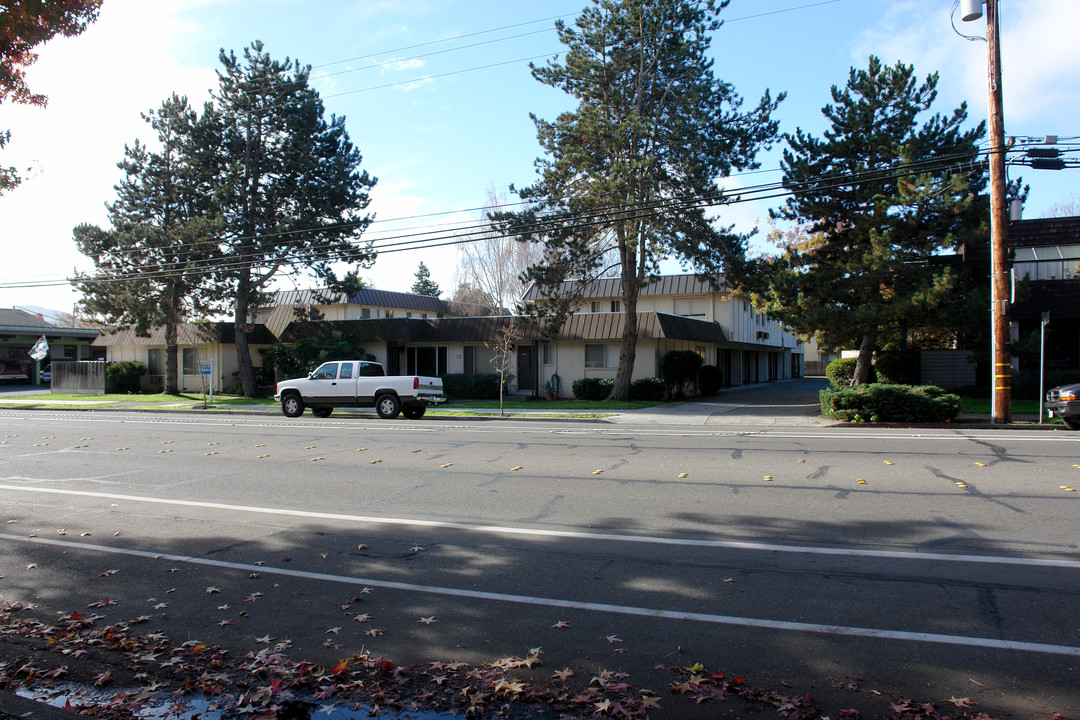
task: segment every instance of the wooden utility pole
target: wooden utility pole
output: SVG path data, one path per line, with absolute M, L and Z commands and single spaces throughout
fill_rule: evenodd
M 1009 310 L 1010 292 L 1007 238 L 1007 226 L 1004 122 L 1003 118 L 998 10 L 998 0 L 986 0 L 988 60 L 989 108 L 989 155 L 991 218 L 991 308 L 993 373 L 992 378 L 992 422 L 1005 424 L 1011 421 L 1011 364 L 1009 347 L 1010 335 Z

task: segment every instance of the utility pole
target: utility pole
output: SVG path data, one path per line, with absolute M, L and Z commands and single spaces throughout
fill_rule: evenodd
M 1005 153 L 1004 125 L 1002 103 L 1002 81 L 999 36 L 999 0 L 985 0 L 987 21 L 988 81 L 989 93 L 989 155 L 991 218 L 991 319 L 992 341 L 992 422 L 1004 424 L 1011 421 L 1011 364 L 1009 348 L 1009 295 L 1010 289 L 1008 264 Z M 964 0 L 962 19 L 968 22 L 981 16 L 981 0 Z

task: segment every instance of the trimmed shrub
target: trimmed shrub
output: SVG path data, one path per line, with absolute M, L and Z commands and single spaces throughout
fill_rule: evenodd
M 448 399 L 464 400 L 469 399 L 482 400 L 499 399 L 499 374 L 491 373 L 489 374 L 446 374 L 440 376 L 443 381 L 444 393 Z
M 857 363 L 857 358 L 840 358 L 829 363 L 826 368 L 826 376 L 834 388 L 843 388 L 850 387 L 855 374 Z M 871 382 L 874 382 L 874 369 L 871 367 Z
M 614 384 L 614 380 L 610 378 L 581 378 L 576 380 L 572 384 L 572 391 L 575 398 L 582 400 L 599 401 L 607 399 L 610 395 Z
M 107 387 L 106 391 L 110 393 L 140 393 L 140 378 L 147 373 L 147 368 L 143 363 L 136 361 L 109 362 L 105 366 Z
M 715 395 L 723 385 L 723 371 L 713 365 L 703 365 L 698 372 L 698 385 L 700 393 L 707 396 Z
M 661 361 L 662 376 L 667 387 L 669 397 L 676 398 L 682 398 L 693 392 L 693 384 L 703 363 L 702 357 L 697 352 L 686 350 L 679 350 L 666 352 Z
M 960 413 L 960 397 L 935 386 L 888 385 L 875 383 L 846 388 L 826 389 L 820 392 L 821 414 L 827 418 L 848 422 L 949 422 Z
M 920 367 L 919 354 L 910 352 L 886 352 L 878 355 L 874 364 L 874 369 L 877 382 L 885 384 L 898 385 L 918 385 L 920 378 Z
M 641 378 L 632 382 L 629 391 L 629 400 L 655 401 L 664 401 L 666 390 L 664 379 L 660 378 Z

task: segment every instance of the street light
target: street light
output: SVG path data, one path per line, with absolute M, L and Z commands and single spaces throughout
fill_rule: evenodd
M 982 4 L 986 6 L 987 30 L 989 106 L 989 158 L 991 213 L 991 313 L 992 347 L 992 423 L 1009 423 L 1011 418 L 1011 365 L 1009 349 L 1009 298 L 1007 232 L 1004 123 L 1003 119 L 999 35 L 998 0 L 961 0 L 961 19 L 970 22 L 982 17 Z

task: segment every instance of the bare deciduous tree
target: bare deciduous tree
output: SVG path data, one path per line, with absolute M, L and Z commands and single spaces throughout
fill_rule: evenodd
M 486 297 L 502 308 L 515 308 L 530 283 L 522 279 L 522 274 L 527 268 L 540 262 L 543 258 L 543 246 L 538 243 L 519 241 L 512 236 L 507 236 L 488 224 L 488 216 L 493 211 L 505 209 L 508 202 L 505 192 L 501 194 L 494 188 L 489 188 L 488 195 L 482 214 L 486 228 L 478 232 L 475 240 L 459 246 L 458 265 L 454 280 L 459 289 L 465 288 L 476 298 Z

